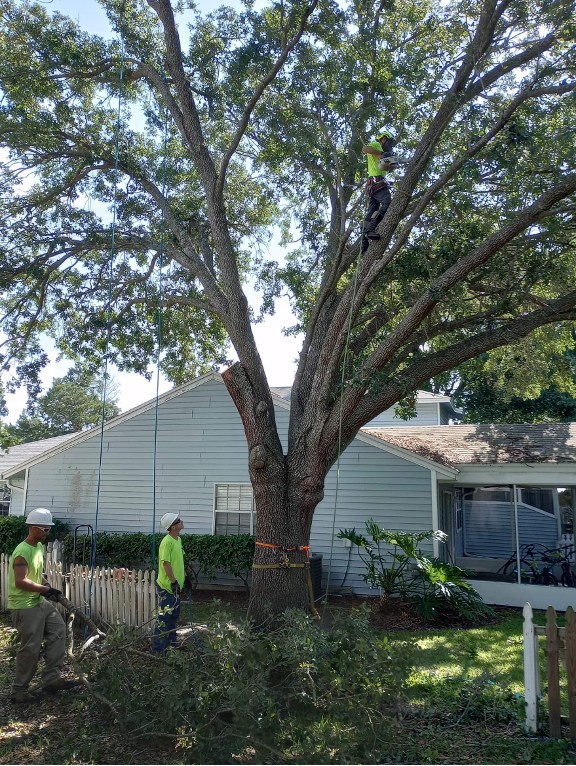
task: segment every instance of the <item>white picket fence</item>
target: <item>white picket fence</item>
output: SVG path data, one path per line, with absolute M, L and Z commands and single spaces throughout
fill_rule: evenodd
M 155 582 L 156 576 L 154 571 L 96 568 L 92 571 L 90 567 L 77 565 L 72 567 L 69 572 L 63 572 L 61 563 L 52 561 L 47 557 L 45 568 L 47 578 L 52 586 L 62 591 L 67 598 L 77 607 L 84 610 L 95 622 L 110 625 L 121 624 L 148 632 L 152 629 L 157 602 Z M 9 555 L 0 554 L 0 609 L 7 610 L 8 596 L 8 575 Z

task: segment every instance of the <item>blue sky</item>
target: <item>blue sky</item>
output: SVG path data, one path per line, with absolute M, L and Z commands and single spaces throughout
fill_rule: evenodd
M 277 303 L 277 313 L 262 323 L 254 326 L 254 332 L 270 384 L 274 386 L 291 384 L 295 370 L 295 363 L 301 344 L 301 340 L 293 337 L 286 338 L 282 333 L 282 329 L 294 323 L 288 300 L 284 298 Z M 70 16 L 83 28 L 92 33 L 108 37 L 112 34 L 105 12 L 96 0 L 52 0 L 44 3 L 48 9 Z M 119 372 L 112 369 L 112 373 L 120 387 L 119 406 L 125 411 L 155 396 L 156 392 L 156 380 L 148 381 L 140 375 Z M 26 404 L 26 394 L 21 391 L 6 397 L 9 410 L 8 421 L 14 422 Z M 53 378 L 65 374 L 71 363 L 63 360 L 51 364 L 46 368 L 43 378 L 45 389 L 50 385 Z M 212 0 L 200 0 L 199 9 L 206 13 L 219 5 L 240 6 L 233 0 L 228 0 L 224 3 L 219 3 Z M 259 305 L 258 296 L 248 288 L 247 293 L 256 309 Z M 160 384 L 160 393 L 170 389 L 172 385 L 162 378 Z M 47 339 L 46 349 L 54 360 L 54 351 L 52 343 Z M 271 257 L 274 257 L 274 246 L 271 247 Z M 229 357 L 234 358 L 232 349 Z

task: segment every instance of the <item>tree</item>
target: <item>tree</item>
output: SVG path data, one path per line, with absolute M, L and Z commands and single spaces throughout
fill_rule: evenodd
M 5 429 L 13 443 L 24 443 L 61 435 L 69 434 L 95 426 L 101 422 L 103 407 L 101 382 L 81 368 L 75 367 L 63 377 L 55 379 L 47 392 L 36 400 L 29 401 L 27 408 L 19 417 L 15 425 L 8 425 Z M 120 411 L 115 398 L 115 388 L 107 385 L 107 392 L 104 407 L 104 420 L 118 415 Z
M 551 357 L 550 344 L 541 345 L 534 333 L 521 344 L 517 344 L 511 353 L 504 355 L 496 353 L 484 355 L 463 365 L 451 378 L 451 384 L 439 387 L 446 393 L 452 396 L 455 404 L 463 408 L 465 423 L 527 423 L 568 422 L 576 420 L 576 352 L 568 350 L 556 357 Z M 534 358 L 545 349 L 548 363 L 534 364 Z
M 574 116 L 574 7 L 568 0 L 525 3 L 520 0 L 464 0 L 447 4 L 418 0 L 399 3 L 350 0 L 345 7 L 330 0 L 281 0 L 257 10 L 249 2 L 241 12 L 224 7 L 205 17 L 191 10 L 193 3 L 162 0 L 102 0 L 123 46 L 91 36 L 65 18 L 23 0 L 0 0 L 4 18 L 0 70 L 3 99 L 0 135 L 9 154 L 3 174 L 2 281 L 5 291 L 5 361 L 32 383 L 42 356 L 37 331 L 50 332 L 62 353 L 92 358 L 104 354 L 121 366 L 143 371 L 155 348 L 157 310 L 161 314 L 164 342 L 160 358 L 165 372 L 177 382 L 208 365 L 223 362 L 228 338 L 240 360 L 222 374 L 244 424 L 257 512 L 257 540 L 288 547 L 307 545 L 314 510 L 323 496 L 326 473 L 365 423 L 431 380 L 491 350 L 513 344 L 541 327 L 558 328 L 576 319 Z M 255 316 L 242 287 L 250 275 L 263 290 L 262 311 L 271 311 L 277 294 L 288 290 L 304 340 L 292 390 L 287 452 L 280 445 L 268 383 L 252 332 Z M 404 163 L 377 241 L 360 257 L 359 238 L 363 204 L 361 147 L 386 120 L 398 126 Z M 255 569 L 251 608 L 255 617 L 306 603 L 305 569 Z M 284 260 L 267 260 L 263 248 L 272 226 L 283 228 Z M 115 229 L 105 227 L 89 200 L 115 205 Z M 276 562 L 273 549 L 257 547 L 256 564 Z M 157 266 L 168 263 L 160 286 Z M 291 560 L 301 563 L 306 555 L 298 550 Z M 178 31 L 189 21 L 187 41 Z

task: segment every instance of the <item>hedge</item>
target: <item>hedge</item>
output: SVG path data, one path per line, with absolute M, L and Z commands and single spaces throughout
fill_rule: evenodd
M 201 574 L 205 577 L 215 579 L 217 572 L 225 572 L 241 579 L 246 586 L 251 567 L 254 551 L 255 537 L 248 535 L 226 536 L 181 534 L 187 573 L 197 582 Z M 96 534 L 96 565 L 107 567 L 144 568 L 142 569 L 157 568 L 152 562 L 152 536 L 141 533 L 118 533 L 104 532 Z M 64 550 L 67 562 L 72 562 L 73 554 L 73 534 L 68 534 L 64 539 Z M 77 539 L 77 563 L 82 563 L 78 551 L 82 552 L 86 537 L 81 535 Z M 156 558 L 163 535 L 157 533 L 154 537 Z
M 255 538 L 250 535 L 235 535 L 225 536 L 181 534 L 187 572 L 197 584 L 200 575 L 214 580 L 217 572 L 225 572 L 239 578 L 247 585 L 255 548 Z M 119 533 L 104 532 L 96 534 L 96 553 L 95 562 L 97 566 L 137 569 L 157 568 L 152 562 L 152 536 L 142 533 Z M 0 553 L 11 554 L 18 543 L 25 539 L 27 532 L 25 517 L 21 516 L 0 517 Z M 73 563 L 74 537 L 64 522 L 54 519 L 55 524 L 49 540 L 58 539 L 63 543 L 66 562 Z M 86 535 L 78 535 L 76 542 L 76 563 L 89 564 L 91 559 L 90 540 Z M 163 535 L 157 533 L 154 537 L 156 557 Z
M 0 553 L 11 554 L 16 546 L 25 539 L 28 533 L 25 518 L 24 516 L 4 516 L 0 518 Z M 69 526 L 58 519 L 54 519 L 54 526 L 49 536 L 49 540 L 62 539 L 68 537 Z

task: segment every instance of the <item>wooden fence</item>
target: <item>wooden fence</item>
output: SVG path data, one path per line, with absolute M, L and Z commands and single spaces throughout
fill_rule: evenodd
M 568 718 L 570 739 L 576 740 L 576 614 L 570 605 L 566 612 L 566 628 L 557 627 L 556 613 L 553 607 L 548 607 L 546 614 L 546 627 L 534 626 L 532 606 L 528 602 L 524 607 L 524 670 L 526 713 L 526 732 L 535 733 L 538 729 L 538 702 L 541 696 L 539 652 L 540 637 L 545 636 L 546 664 L 549 734 L 553 738 L 562 738 L 562 726 L 560 679 L 560 663 L 565 665 L 567 678 Z
M 133 571 L 122 569 L 110 569 L 95 567 L 93 574 L 90 568 L 77 565 L 71 568 L 69 572 L 63 573 L 62 563 L 51 561 L 48 557 L 45 564 L 46 577 L 52 586 L 62 591 L 67 598 L 77 607 L 84 610 L 95 622 L 109 625 L 120 624 L 141 629 L 146 633 L 151 630 L 157 602 L 154 571 Z M 8 601 L 8 571 L 9 555 L 0 554 L 0 608 L 6 610 Z

